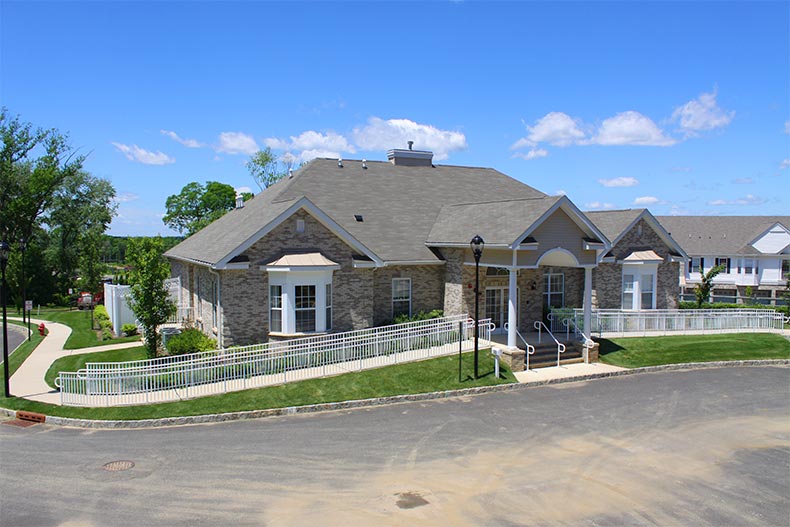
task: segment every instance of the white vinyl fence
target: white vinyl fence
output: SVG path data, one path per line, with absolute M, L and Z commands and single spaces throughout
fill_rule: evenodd
M 454 316 L 322 336 L 304 338 L 186 355 L 118 363 L 89 363 L 79 372 L 61 372 L 56 380 L 61 396 L 61 404 L 75 406 L 118 406 L 170 401 L 273 385 L 408 362 L 469 350 L 474 348 L 474 322 L 465 315 Z M 487 347 L 494 326 L 488 318 L 479 323 L 479 337 Z
M 593 310 L 591 320 L 591 333 L 598 336 L 635 335 L 655 335 L 697 333 L 717 333 L 763 331 L 782 331 L 784 318 L 780 311 L 765 309 L 724 309 L 680 310 L 671 310 L 626 311 L 620 310 Z M 577 327 L 583 330 L 583 309 L 578 309 L 553 311 L 552 322 L 561 325 L 564 318 L 572 318 Z
M 115 285 L 104 283 L 104 299 L 105 307 L 110 318 L 115 336 L 120 336 L 122 332 L 122 326 L 125 324 L 136 324 L 136 318 L 129 305 L 128 296 L 131 288 L 127 285 Z

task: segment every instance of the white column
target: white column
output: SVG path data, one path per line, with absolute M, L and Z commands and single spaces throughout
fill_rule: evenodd
M 592 267 L 586 267 L 585 270 L 584 296 L 583 305 L 583 316 L 584 332 L 590 337 L 592 336 L 591 327 L 592 294 Z
M 516 283 L 517 271 L 514 267 L 509 270 L 508 306 L 508 335 L 507 344 L 509 348 L 513 348 L 517 347 L 516 335 L 517 327 L 517 287 Z

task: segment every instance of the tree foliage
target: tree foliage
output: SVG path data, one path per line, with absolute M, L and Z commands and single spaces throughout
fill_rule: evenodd
M 711 291 L 713 287 L 713 281 L 716 276 L 726 269 L 726 265 L 722 264 L 709 270 L 707 274 L 704 271 L 701 265 L 699 270 L 701 277 L 700 283 L 695 286 L 694 292 L 698 308 L 701 308 L 702 304 L 709 301 Z
M 290 163 L 274 154 L 268 146 L 252 155 L 246 164 L 247 169 L 254 180 L 262 191 L 272 185 L 284 177 L 288 172 L 291 167 Z
M 205 186 L 196 182 L 192 182 L 184 186 L 179 194 L 169 196 L 166 201 L 167 214 L 162 219 L 166 225 L 183 234 L 190 236 L 235 207 L 236 192 L 232 186 L 218 182 L 208 181 Z
M 129 277 L 131 287 L 130 294 L 131 298 L 130 307 L 143 328 L 146 348 L 149 358 L 155 357 L 159 346 L 160 338 L 156 328 L 167 321 L 169 317 L 176 313 L 176 306 L 170 298 L 165 283 L 170 274 L 169 265 L 163 256 L 164 246 L 161 237 L 130 239 L 126 258 L 132 267 Z

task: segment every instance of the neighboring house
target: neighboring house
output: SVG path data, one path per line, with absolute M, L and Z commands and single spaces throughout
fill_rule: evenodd
M 552 306 L 583 307 L 588 318 L 595 299 L 600 308 L 647 308 L 672 306 L 678 278 L 672 283 L 663 277 L 684 255 L 646 210 L 584 214 L 565 196 L 549 196 L 490 168 L 433 165 L 430 151 L 390 150 L 387 162 L 315 159 L 168 251 L 173 276 L 180 278 L 182 301 L 190 307 L 198 326 L 225 346 L 357 329 L 390 323 L 396 315 L 442 308 L 447 315 L 474 313 L 475 260 L 468 244 L 477 233 L 486 241 L 480 264 L 480 316 L 491 318 L 499 329 L 509 322 L 508 345 L 515 346 L 517 328 L 524 332 Z M 593 270 L 600 265 L 602 290 L 595 291 Z M 657 270 L 652 280 L 648 269 Z
M 662 216 L 657 219 L 691 257 L 681 276 L 681 284 L 683 299 L 694 300 L 693 289 L 700 281 L 700 266 L 705 273 L 720 264 L 725 266 L 724 271 L 715 277 L 712 298 L 713 302 L 742 303 L 754 302 L 773 305 L 785 304 L 782 294 L 786 286 L 785 276 L 790 272 L 790 216 L 718 216 L 712 217 L 690 216 Z

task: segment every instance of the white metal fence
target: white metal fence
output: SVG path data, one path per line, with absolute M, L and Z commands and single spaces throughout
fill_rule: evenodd
M 763 309 L 723 309 L 689 310 L 676 310 L 625 311 L 621 310 L 592 310 L 590 334 L 628 334 L 639 335 L 652 334 L 713 333 L 759 331 L 778 331 L 782 329 L 784 321 L 782 313 L 775 310 Z M 583 326 L 583 309 L 557 310 L 553 312 L 552 322 L 560 325 L 565 318 L 572 318 L 576 327 L 587 333 Z
M 455 316 L 328 335 L 185 355 L 119 363 L 88 363 L 85 368 L 76 372 L 61 372 L 56 380 L 61 396 L 61 404 L 75 406 L 118 406 L 170 401 L 272 385 L 419 360 L 472 349 L 474 344 L 474 322 L 465 315 Z M 479 323 L 479 338 L 488 341 L 494 326 L 488 318 Z

